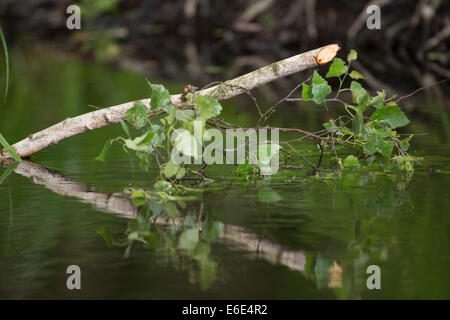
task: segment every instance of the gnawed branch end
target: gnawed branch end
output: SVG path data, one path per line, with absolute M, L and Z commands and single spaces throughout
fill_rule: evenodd
M 277 79 L 308 69 L 327 63 L 333 60 L 340 47 L 336 44 L 332 44 L 303 53 L 271 64 L 249 73 L 225 82 L 225 86 L 220 84 L 216 86 L 205 89 L 198 92 L 199 95 L 212 95 L 220 101 L 228 99 L 245 92 L 264 85 Z M 150 99 L 142 99 L 94 111 L 75 117 L 67 119 L 39 132 L 30 135 L 26 138 L 16 143 L 12 147 L 21 158 L 26 158 L 39 151 L 51 145 L 55 145 L 62 140 L 77 134 L 103 127 L 124 120 L 126 111 L 135 105 L 136 103 L 141 102 L 148 107 L 148 112 L 151 113 L 155 112 L 150 109 Z M 182 106 L 184 103 L 180 94 L 170 96 L 172 101 L 175 106 Z M 12 157 L 5 149 L 0 152 L 0 159 L 7 159 Z

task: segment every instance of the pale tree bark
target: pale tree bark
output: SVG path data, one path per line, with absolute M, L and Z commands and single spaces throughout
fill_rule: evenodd
M 225 100 L 263 85 L 280 78 L 327 63 L 333 60 L 337 52 L 341 48 L 336 44 L 332 44 L 297 55 L 271 64 L 249 73 L 215 86 L 196 92 L 200 95 L 213 95 L 219 100 Z M 125 112 L 139 102 L 144 103 L 148 108 L 149 114 L 155 113 L 150 108 L 150 99 L 142 99 L 94 111 L 75 117 L 67 119 L 39 132 L 30 135 L 26 138 L 16 143 L 12 147 L 21 158 L 26 158 L 48 146 L 57 144 L 62 140 L 74 135 L 119 122 L 125 118 Z M 170 96 L 173 104 L 181 108 L 184 103 L 180 94 Z M 0 152 L 0 159 L 7 159 L 12 157 L 5 149 Z

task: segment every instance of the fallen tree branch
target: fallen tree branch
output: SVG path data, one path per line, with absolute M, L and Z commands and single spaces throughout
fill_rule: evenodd
M 199 91 L 198 95 L 211 95 L 216 97 L 219 101 L 231 98 L 244 92 L 261 86 L 282 77 L 317 66 L 321 64 L 325 64 L 333 60 L 338 50 L 340 49 L 338 45 L 333 44 L 316 49 L 276 62 L 234 79 L 225 82 L 226 85 L 220 84 L 216 86 Z M 125 118 L 125 112 L 137 103 L 141 102 L 148 107 L 149 114 L 153 114 L 156 112 L 150 110 L 150 99 L 142 99 L 94 111 L 75 117 L 67 119 L 39 132 L 30 135 L 26 138 L 12 146 L 18 155 L 22 158 L 26 158 L 48 146 L 57 144 L 62 140 L 71 136 L 119 122 Z M 173 104 L 179 107 L 185 105 L 180 94 L 170 96 Z M 0 159 L 7 159 L 12 157 L 5 149 L 0 152 Z

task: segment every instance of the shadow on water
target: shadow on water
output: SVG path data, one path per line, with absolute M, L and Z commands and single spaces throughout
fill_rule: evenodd
M 117 135 L 121 126 L 111 126 L 68 139 L 33 156 L 33 161 L 24 161 L 12 167 L 5 163 L 0 186 L 0 297 L 9 298 L 254 298 L 322 299 L 421 298 L 449 298 L 450 277 L 448 272 L 450 219 L 448 213 L 449 201 L 445 194 L 449 189 L 448 118 L 442 108 L 429 104 L 429 118 L 413 117 L 410 129 L 415 133 L 429 132 L 427 136 L 417 136 L 412 147 L 423 155 L 427 164 L 441 170 L 431 175 L 418 168 L 414 176 L 388 175 L 372 172 L 348 171 L 344 173 L 310 177 L 302 170 L 284 170 L 277 176 L 250 183 L 231 178 L 232 168 L 223 165 L 208 169 L 207 173 L 216 180 L 195 194 L 196 200 L 179 202 L 180 217 L 170 218 L 157 208 L 150 211 L 132 202 L 125 191 L 130 187 L 151 184 L 158 172 L 144 172 L 117 147 L 104 165 L 93 160 L 106 139 Z M 68 59 L 29 54 L 12 50 L 13 57 L 10 103 L 1 106 L 0 131 L 12 142 L 67 117 L 90 111 L 89 104 L 101 107 L 148 96 L 148 89 L 142 77 L 130 73 Z M 274 117 L 274 123 L 311 129 L 328 120 L 327 112 L 308 106 L 291 105 Z M 254 110 L 237 107 L 237 103 L 227 102 L 224 117 L 244 124 L 252 123 Z M 82 272 L 82 290 L 75 292 L 66 289 L 66 267 L 73 264 L 80 265 Z M 382 273 L 381 290 L 368 290 L 366 285 L 368 265 L 379 265 Z M 183 84 L 169 85 L 172 91 L 179 91 Z

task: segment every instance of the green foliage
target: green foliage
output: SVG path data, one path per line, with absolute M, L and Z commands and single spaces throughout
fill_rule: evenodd
M 398 106 L 394 105 L 390 105 L 383 108 L 380 108 L 374 112 L 371 116 L 371 120 L 376 120 L 380 123 L 385 123 L 389 125 L 393 129 L 407 125 L 410 121 L 408 119 Z
M 20 162 L 21 160 L 20 156 L 18 155 L 12 147 L 3 136 L 0 132 L 0 145 L 16 160 L 14 161 Z
M 141 128 L 145 126 L 147 122 L 148 115 L 147 108 L 142 102 L 140 102 L 136 104 L 125 113 L 125 117 L 127 121 L 135 127 L 137 128 Z
M 347 59 L 348 65 L 340 58 L 335 58 L 328 71 L 326 78 L 338 77 L 340 85 L 333 100 L 341 102 L 344 106 L 348 114 L 345 124 L 342 116 L 338 122 L 332 119 L 323 125 L 335 137 L 335 142 L 354 147 L 357 151 L 361 151 L 360 158 L 366 158 L 378 155 L 386 159 L 390 159 L 393 165 L 395 161 L 396 167 L 411 172 L 413 168 L 414 158 L 406 153 L 412 136 L 402 140 L 394 129 L 402 128 L 409 123 L 408 118 L 392 99 L 387 99 L 385 91 L 377 92 L 376 96 L 371 97 L 368 91 L 356 80 L 365 79 L 364 75 L 354 70 L 349 71 L 350 63 L 358 58 L 356 51 L 352 50 L 348 55 Z M 326 96 L 332 91 L 327 82 L 316 71 L 310 84 L 303 83 L 302 96 L 304 101 L 312 100 L 319 105 L 327 101 Z M 361 167 L 360 162 L 355 155 L 350 155 L 344 160 L 336 158 L 339 167 Z M 350 91 L 352 95 L 352 105 L 340 100 L 339 95 L 344 91 Z M 349 88 L 342 88 L 347 75 L 352 79 Z M 391 166 L 385 166 L 386 171 L 391 170 Z M 351 124 L 350 128 L 347 124 Z
M 346 73 L 348 69 L 348 67 L 343 60 L 339 58 L 335 58 L 333 62 L 330 66 L 328 73 L 326 74 L 326 78 L 337 77 L 338 77 Z
M 312 84 L 312 93 L 313 99 L 316 104 L 322 104 L 326 96 L 332 92 L 331 86 L 329 86 L 326 80 L 322 77 L 315 71 L 313 75 Z

